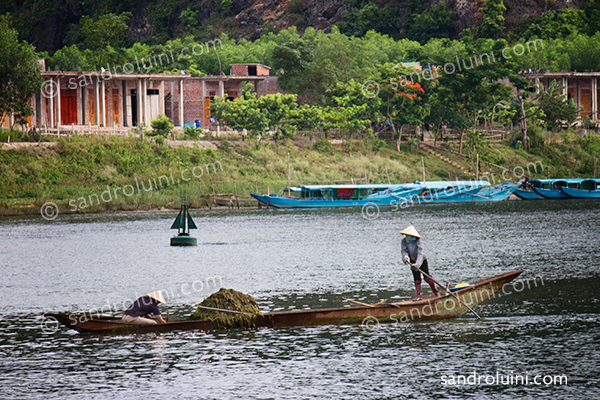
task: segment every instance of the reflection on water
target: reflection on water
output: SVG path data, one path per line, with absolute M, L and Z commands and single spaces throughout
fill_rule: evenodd
M 357 210 L 259 210 L 228 212 L 194 212 L 199 246 L 192 248 L 170 248 L 168 228 L 175 213 L 139 213 L 108 215 L 61 216 L 51 223 L 38 218 L 6 218 L 0 220 L 0 270 L 0 383 L 5 388 L 1 398 L 306 398 L 516 398 L 548 398 L 575 399 L 600 397 L 595 374 L 600 368 L 598 304 L 600 289 L 600 266 L 597 261 L 600 220 L 597 203 L 592 201 L 505 202 L 498 204 L 437 205 L 410 208 L 400 212 L 382 211 L 380 220 L 366 221 Z M 48 311 L 82 312 L 108 304 L 115 313 L 122 311 L 122 301 L 161 287 L 169 293 L 170 318 L 185 318 L 199 301 L 223 285 L 254 295 L 264 311 L 343 306 L 341 296 L 372 303 L 387 298 L 397 300 L 412 297 L 414 290 L 408 269 L 399 263 L 399 229 L 413 223 L 422 235 L 433 275 L 443 282 L 456 283 L 470 281 L 516 269 L 526 269 L 517 284 L 508 287 L 510 294 L 497 297 L 476 308 L 484 322 L 468 314 L 455 320 L 384 325 L 370 332 L 358 326 L 337 326 L 109 336 L 82 336 L 47 323 L 42 314 Z M 568 386 L 518 385 L 442 386 L 441 375 L 473 374 L 566 374 Z

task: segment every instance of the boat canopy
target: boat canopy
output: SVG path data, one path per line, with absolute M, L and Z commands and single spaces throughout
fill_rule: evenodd
M 578 178 L 570 178 L 568 179 L 557 178 L 553 179 L 533 179 L 529 181 L 535 188 L 551 189 L 555 190 L 562 186 L 574 188 L 579 188 L 579 185 L 586 179 Z
M 415 184 L 423 186 L 429 189 L 443 189 L 451 187 L 470 187 L 487 186 L 491 186 L 489 182 L 484 180 L 456 180 L 452 181 L 434 181 L 424 182 L 416 181 Z
M 600 179 L 586 179 L 581 182 L 581 189 L 584 190 L 596 190 L 600 185 Z
M 395 189 L 411 189 L 419 187 L 422 187 L 430 189 L 441 189 L 451 187 L 457 187 L 490 186 L 490 182 L 483 180 L 456 180 L 452 181 L 436 181 L 424 182 L 416 181 L 413 183 L 387 184 L 353 184 L 311 185 L 304 185 L 299 187 L 308 190 L 317 190 L 340 189 L 371 189 L 376 190 Z
M 316 190 L 339 189 L 368 189 L 383 190 L 391 188 L 403 187 L 408 184 L 346 184 L 334 184 L 330 185 L 304 185 L 300 187 L 309 190 Z

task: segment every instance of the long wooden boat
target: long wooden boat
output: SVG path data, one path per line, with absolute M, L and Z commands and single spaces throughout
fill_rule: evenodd
M 440 191 L 434 192 L 430 192 L 413 197 L 413 203 L 425 204 L 430 203 L 436 203 L 491 202 L 503 201 L 509 198 L 520 186 L 520 182 L 516 183 L 507 182 L 496 185 L 472 188 L 465 190 L 458 188 L 450 188 Z
M 522 183 L 521 186 L 513 193 L 522 200 L 539 200 L 546 198 L 542 196 L 533 191 L 532 187 L 535 185 L 538 187 L 542 187 L 543 184 L 549 187 L 550 179 L 532 179 L 534 180 L 529 180 Z
M 562 192 L 570 197 L 577 198 L 600 198 L 600 179 L 586 179 L 581 182 L 580 188 L 573 188 L 565 186 L 560 187 L 561 192 Z
M 377 306 L 353 306 L 333 308 L 275 312 L 263 314 L 255 320 L 255 327 L 288 327 L 297 326 L 362 324 L 364 326 L 383 323 L 398 323 L 456 318 L 468 312 L 467 308 L 444 290 L 438 299 L 432 294 L 425 296 L 419 301 L 407 300 L 399 302 L 382 304 Z M 120 317 L 49 313 L 46 317 L 55 319 L 67 327 L 83 333 L 106 334 L 160 332 L 183 330 L 206 330 L 219 329 L 207 320 L 177 320 L 161 324 L 144 326 L 122 322 Z M 505 286 L 519 276 L 524 271 L 518 270 L 491 277 L 474 282 L 469 286 L 454 292 L 461 300 L 472 308 L 491 298 Z
M 562 192 L 560 187 L 576 188 L 580 188 L 580 185 L 585 179 L 561 179 L 539 180 L 534 179 L 530 181 L 532 190 L 537 194 L 547 199 L 572 199 L 572 197 Z
M 366 205 L 391 206 L 409 204 L 414 197 L 423 193 L 435 193 L 452 189 L 456 192 L 463 192 L 475 189 L 479 190 L 490 185 L 488 181 L 439 181 L 423 182 L 417 181 L 413 183 L 397 184 L 342 185 L 305 185 L 298 187 L 284 189 L 281 195 L 272 194 L 268 195 L 250 194 L 264 206 L 276 208 L 321 208 L 344 207 L 361 207 Z

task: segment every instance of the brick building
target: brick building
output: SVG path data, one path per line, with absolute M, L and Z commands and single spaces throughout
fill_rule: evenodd
M 100 128 L 129 128 L 143 124 L 149 128 L 151 120 L 164 113 L 178 126 L 193 124 L 197 121 L 207 129 L 210 125 L 210 101 L 216 96 L 223 97 L 232 100 L 241 96 L 244 83 L 249 82 L 253 84 L 258 96 L 281 92 L 277 85 L 277 76 L 271 76 L 269 67 L 259 64 L 234 64 L 231 68 L 232 75 L 193 77 L 187 74 L 155 74 L 113 73 L 104 70 L 87 72 L 75 71 L 42 71 L 43 84 L 40 90 L 32 96 L 30 103 L 34 110 L 34 115 L 28 119 L 29 126 L 55 131 L 71 129 Z M 7 116 L 3 122 L 3 127 L 8 128 L 11 116 Z M 45 63 L 41 59 L 42 69 Z
M 229 101 L 241 96 L 244 83 L 249 82 L 253 84 L 258 97 L 268 94 L 282 93 L 277 84 L 277 76 L 271 76 L 269 67 L 259 64 L 232 64 L 231 69 L 231 75 L 194 77 L 187 79 L 183 82 L 183 104 L 184 108 L 183 117 L 183 125 L 193 125 L 198 121 L 203 128 L 210 128 L 210 101 L 215 97 L 226 97 Z M 176 126 L 181 126 L 180 113 L 180 92 L 176 90 L 174 82 L 165 83 L 166 102 L 165 109 L 166 115 L 171 118 Z
M 98 72 L 42 71 L 42 76 L 44 83 L 40 91 L 32 96 L 31 104 L 35 112 L 30 122 L 30 126 L 53 128 L 58 129 L 70 126 L 119 127 L 131 127 L 141 125 L 150 126 L 150 121 L 157 116 L 165 113 L 165 84 L 176 84 L 179 91 L 183 88 L 182 82 L 191 75 L 145 74 L 124 73 L 116 74 L 104 71 Z
M 525 74 L 524 76 L 534 83 L 537 78 L 546 89 L 551 82 L 556 80 L 563 87 L 561 95 L 566 95 L 568 99 L 573 99 L 574 103 L 582 109 L 580 116 L 583 118 L 587 117 L 595 121 L 599 120 L 598 109 L 598 100 L 600 97 L 600 87 L 598 86 L 599 72 L 548 72 L 542 73 Z

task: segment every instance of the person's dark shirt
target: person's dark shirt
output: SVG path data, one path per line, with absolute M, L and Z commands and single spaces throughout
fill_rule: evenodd
M 144 316 L 149 314 L 153 314 L 157 316 L 161 314 L 159 309 L 157 305 L 157 301 L 147 296 L 142 296 L 135 301 L 125 312 L 125 314 L 133 317 L 137 317 Z

